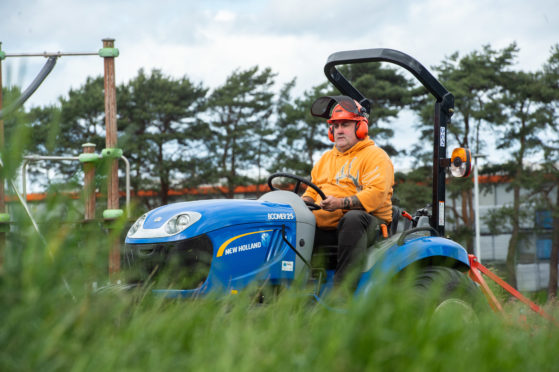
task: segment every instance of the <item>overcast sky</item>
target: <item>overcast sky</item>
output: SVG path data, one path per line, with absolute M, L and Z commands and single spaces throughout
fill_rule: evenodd
M 499 50 L 516 41 L 520 49 L 518 69 L 537 70 L 549 57 L 551 45 L 559 42 L 559 1 L 555 0 L 479 0 L 455 1 L 433 0 L 376 0 L 362 1 L 340 0 L 243 0 L 232 1 L 153 0 L 0 0 L 0 40 L 5 53 L 54 51 L 71 52 L 96 52 L 102 45 L 101 38 L 112 37 L 121 54 L 116 60 L 117 83 L 125 82 L 136 76 L 139 69 L 160 68 L 165 74 L 177 77 L 185 76 L 211 87 L 221 84 L 234 69 L 254 66 L 271 67 L 278 75 L 278 86 L 296 76 L 299 93 L 325 80 L 323 66 L 329 54 L 343 50 L 383 47 L 397 49 L 414 57 L 427 67 L 437 64 L 455 51 L 466 54 L 487 44 Z M 86 77 L 103 75 L 103 60 L 99 57 L 61 57 L 52 73 L 28 102 L 28 106 L 56 103 L 58 97 L 84 84 Z M 26 87 L 39 71 L 46 59 L 40 58 L 9 58 L 3 61 L 3 85 L 14 84 Z
M 297 76 L 298 90 L 305 90 L 325 80 L 322 69 L 329 54 L 342 50 L 383 47 L 397 49 L 413 56 L 427 67 L 433 66 L 455 51 L 465 54 L 489 44 L 496 48 L 503 48 L 515 40 L 520 48 L 519 67 L 528 70 L 538 69 L 549 55 L 550 46 L 559 42 L 559 0 L 455 1 L 434 0 L 428 1 L 383 0 L 361 1 L 339 0 L 240 0 L 234 1 L 150 0 L 25 0 L 1 0 L 0 42 L 5 53 L 56 51 L 97 51 L 102 45 L 101 38 L 112 37 L 121 54 L 116 61 L 117 83 L 125 82 L 137 75 L 138 68 L 159 68 L 166 74 L 178 77 L 186 76 L 211 87 L 221 84 L 235 68 L 247 68 L 255 65 L 268 66 L 278 73 L 278 84 Z M 66 94 L 70 87 L 80 87 L 87 77 L 103 74 L 103 63 L 100 57 L 61 57 L 50 76 L 30 100 L 31 104 L 39 105 L 56 102 L 56 97 Z M 40 58 L 9 58 L 3 61 L 3 84 L 28 85 L 46 60 Z

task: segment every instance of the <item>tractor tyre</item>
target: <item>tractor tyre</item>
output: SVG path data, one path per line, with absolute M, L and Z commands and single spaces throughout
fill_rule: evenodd
M 428 266 L 420 268 L 414 282 L 414 287 L 423 308 L 431 317 L 438 318 L 446 316 L 461 317 L 466 323 L 477 322 L 479 313 L 485 310 L 487 307 L 483 294 L 476 284 L 464 273 L 456 269 L 442 266 Z

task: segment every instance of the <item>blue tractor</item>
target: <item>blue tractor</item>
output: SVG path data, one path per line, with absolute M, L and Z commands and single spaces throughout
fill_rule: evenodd
M 184 297 L 201 296 L 211 293 L 236 293 L 255 283 L 284 287 L 311 281 L 320 285 L 313 286 L 316 296 L 321 296 L 331 287 L 334 275 L 332 261 L 336 257 L 317 257 L 327 255 L 328 250 L 319 250 L 314 246 L 315 218 L 311 210 L 317 205 L 307 205 L 298 194 L 302 184 L 312 187 L 325 199 L 323 192 L 308 180 L 288 173 L 276 173 L 267 180 L 271 190 L 256 200 L 231 200 L 217 199 L 175 203 L 157 208 L 141 216 L 128 231 L 122 256 L 123 266 L 128 273 L 129 283 L 153 282 L 154 291 L 169 297 Z M 451 157 L 447 158 L 447 129 L 453 112 L 454 98 L 417 60 L 399 51 L 388 49 L 366 49 L 340 52 L 330 55 L 324 68 L 327 78 L 341 93 L 357 100 L 369 112 L 371 103 L 337 69 L 337 65 L 372 62 L 386 62 L 396 64 L 410 71 L 428 90 L 435 98 L 432 206 L 410 216 L 394 206 L 394 219 L 384 237 L 380 234 L 370 246 L 355 290 L 356 294 L 364 294 L 374 289 L 380 280 L 397 276 L 412 266 L 417 272 L 418 286 L 427 286 L 440 281 L 448 290 L 440 302 L 456 300 L 453 289 L 462 288 L 464 292 L 479 291 L 467 274 L 470 268 L 469 256 L 462 246 L 444 237 L 445 223 L 445 172 L 448 167 L 454 176 L 465 177 L 470 173 L 470 151 L 462 148 L 454 150 Z M 278 188 L 273 182 L 276 178 L 289 179 L 295 185 L 292 191 Z M 164 285 L 156 279 L 161 276 L 168 278 Z

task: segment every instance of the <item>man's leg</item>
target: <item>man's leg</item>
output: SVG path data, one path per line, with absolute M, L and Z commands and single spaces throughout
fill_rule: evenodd
M 315 231 L 313 259 L 313 266 L 322 267 L 326 268 L 328 270 L 332 270 L 336 268 L 338 239 L 337 238 L 337 230 L 333 229 L 328 230 L 322 229 L 317 227 Z
M 364 258 L 367 246 L 367 233 L 369 229 L 374 229 L 378 226 L 379 220 L 364 211 L 356 210 L 350 210 L 343 216 L 338 225 L 338 257 L 335 281 L 338 283 L 342 281 L 349 270 L 355 267 L 362 267 L 362 262 Z

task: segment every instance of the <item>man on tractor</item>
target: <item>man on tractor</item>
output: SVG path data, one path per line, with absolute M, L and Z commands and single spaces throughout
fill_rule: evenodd
M 389 224 L 392 219 L 392 207 L 391 198 L 393 193 L 394 171 L 391 160 L 385 151 L 376 145 L 368 135 L 368 115 L 365 110 L 358 102 L 347 96 L 320 97 L 311 107 L 311 115 L 326 118 L 329 125 L 328 138 L 334 143 L 334 147 L 325 153 L 313 167 L 310 180 L 321 189 L 327 197 L 319 203 L 320 209 L 314 211 L 317 225 L 315 240 L 315 247 L 337 246 L 337 260 L 335 283 L 339 284 L 343 280 L 350 269 L 362 261 L 368 244 L 368 237 L 371 231 L 376 231 L 380 224 Z M 318 195 L 310 186 L 302 197 L 308 203 L 316 203 Z

